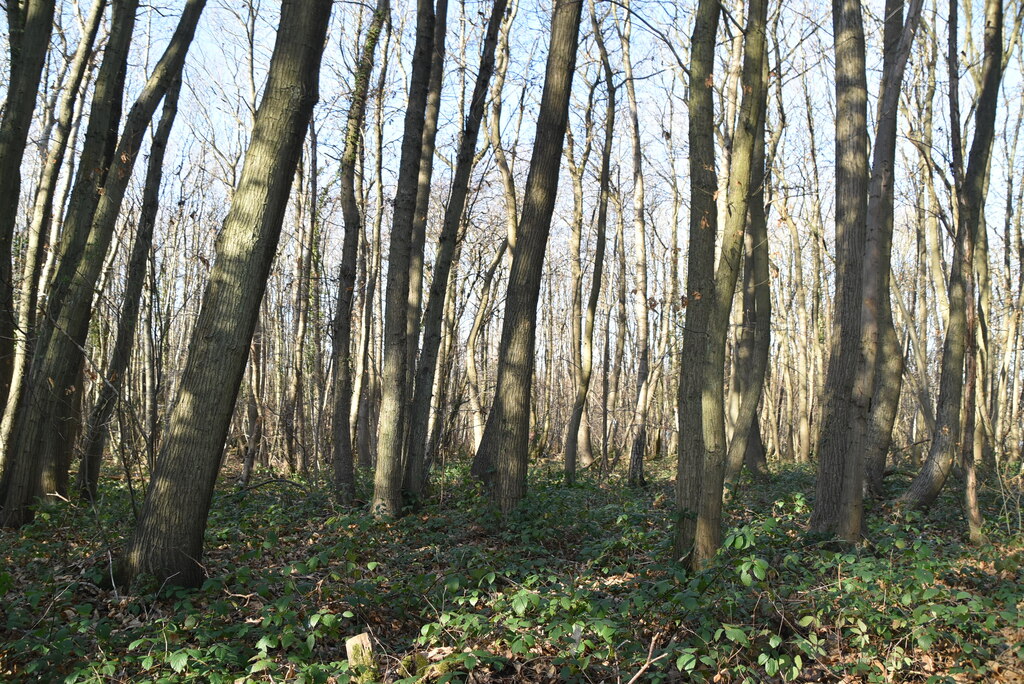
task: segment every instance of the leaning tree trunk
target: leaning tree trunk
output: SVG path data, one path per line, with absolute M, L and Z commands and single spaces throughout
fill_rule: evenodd
M 478 472 L 494 471 L 486 479 L 490 484 L 492 501 L 505 513 L 511 512 L 525 494 L 529 437 L 530 399 L 533 376 L 537 305 L 539 298 L 543 263 L 554 207 L 563 142 L 568 120 L 568 107 L 575 65 L 582 3 L 576 0 L 555 0 L 545 81 L 537 123 L 536 134 L 510 273 L 498 362 L 495 398 L 476 457 Z
M 977 229 L 984 197 L 985 177 L 994 137 L 996 111 L 1001 78 L 1003 10 L 1001 0 L 986 0 L 985 52 L 981 92 L 978 97 L 975 117 L 976 125 L 965 177 L 958 171 L 963 168 L 960 140 L 959 103 L 957 88 L 958 66 L 956 29 L 957 1 L 951 0 L 949 50 L 951 84 L 949 93 L 954 177 L 959 210 L 956 244 L 949 282 L 949 313 L 942 356 L 940 383 L 936 414 L 936 428 L 926 462 L 901 499 L 913 507 L 926 508 L 934 502 L 946 480 L 956 456 L 960 451 L 962 407 L 967 328 L 967 274 L 974 266 L 966 260 L 973 235 Z
M 264 97 L 255 118 L 253 133 L 236 192 L 216 246 L 216 256 L 192 335 L 177 398 L 170 414 L 170 424 L 137 527 L 128 542 L 117 568 L 118 583 L 130 584 L 140 573 L 151 573 L 160 580 L 183 586 L 199 586 L 203 580 L 202 540 L 224 444 L 280 232 L 299 155 L 318 92 L 319 67 L 332 5 L 331 0 L 283 0 L 279 27 Z
M 12 474 L 7 488 L 4 514 L 8 525 L 21 525 L 31 517 L 28 507 L 36 497 L 53 492 L 66 497 L 76 398 L 83 360 L 82 351 L 86 340 L 94 295 L 137 155 L 158 104 L 181 71 L 206 0 L 189 0 L 182 12 L 176 31 L 125 120 L 125 126 L 107 173 L 77 182 L 76 190 L 81 205 L 73 202 L 65 222 L 65 241 L 60 262 L 47 302 L 47 315 L 41 323 L 38 340 L 8 448 Z M 114 51 L 115 62 L 104 82 L 112 86 L 123 85 L 125 62 L 135 7 L 123 7 L 122 26 L 118 43 L 123 43 L 124 51 Z M 94 133 L 109 143 L 102 130 Z M 121 86 L 111 89 L 120 98 Z M 92 150 L 103 160 L 102 151 Z
M 127 277 L 115 342 L 99 393 L 90 413 L 78 480 L 79 491 L 82 497 L 91 501 L 95 500 L 103 451 L 108 433 L 108 424 L 113 412 L 134 345 L 143 287 L 145 281 L 159 204 L 159 194 L 163 172 L 163 163 L 167 144 L 177 113 L 178 100 L 181 88 L 180 75 L 172 85 L 165 98 L 162 115 L 152 143 L 143 193 L 142 209 L 128 264 Z
M 427 479 L 425 469 L 429 419 L 439 352 L 442 340 L 441 330 L 444 317 L 444 306 L 461 224 L 469 191 L 469 183 L 474 164 L 475 149 L 485 109 L 488 86 L 494 69 L 496 43 L 508 0 L 495 0 L 488 23 L 477 76 L 470 102 L 470 107 L 460 141 L 453 181 L 441 231 L 424 320 L 423 344 L 416 372 L 410 421 L 405 490 L 413 500 L 421 496 Z
M 75 123 L 76 107 L 85 77 L 90 68 L 90 59 L 107 0 L 93 0 L 78 46 L 72 59 L 61 100 L 53 138 L 49 146 L 37 188 L 29 227 L 21 281 L 21 292 L 17 302 L 16 321 L 14 333 L 14 360 L 7 395 L 8 399 L 0 425 L 0 473 L 2 473 L 6 450 L 23 384 L 26 366 L 31 355 L 31 334 L 35 327 L 38 292 L 46 242 L 51 227 L 54 200 L 65 157 L 73 131 L 77 130 Z
M 0 128 L 0 199 L 0 268 L 0 403 L 7 399 L 13 367 L 16 313 L 14 308 L 12 247 L 21 190 L 21 166 L 37 98 L 43 66 L 46 58 L 55 10 L 55 0 L 9 0 L 6 4 L 10 58 L 10 71 Z M 32 285 L 24 282 L 23 287 Z
M 359 240 L 362 229 L 362 219 L 355 191 L 355 173 L 375 52 L 384 25 L 390 14 L 390 0 L 378 0 L 366 37 L 354 76 L 353 92 L 347 119 L 345 143 L 341 164 L 339 191 L 345 228 L 339 277 L 337 306 L 333 326 L 332 364 L 334 369 L 334 402 L 332 410 L 333 458 L 333 471 L 335 495 L 341 504 L 350 504 L 355 497 L 354 462 L 350 419 L 353 389 L 351 342 L 353 322 L 352 318 Z

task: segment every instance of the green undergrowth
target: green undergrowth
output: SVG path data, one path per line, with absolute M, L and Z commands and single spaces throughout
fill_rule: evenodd
M 212 507 L 204 562 L 210 578 L 199 591 L 142 583 L 129 595 L 107 588 L 111 557 L 133 520 L 128 492 L 111 483 L 97 508 L 60 504 L 43 510 L 28 529 L 0 533 L 0 681 L 191 681 L 389 682 L 814 681 L 1020 681 L 1024 651 L 1024 550 L 1017 509 L 998 491 L 982 492 L 990 544 L 975 548 L 966 544 L 956 491 L 948 492 L 927 516 L 871 504 L 867 544 L 856 550 L 837 550 L 806 535 L 814 475 L 789 468 L 766 482 L 746 482 L 728 506 L 725 548 L 711 568 L 689 575 L 669 559 L 673 486 L 663 477 L 645 491 L 630 490 L 615 478 L 601 482 L 586 476 L 567 489 L 554 469 L 536 468 L 521 512 L 502 521 L 485 504 L 479 488 L 460 466 L 440 474 L 431 497 L 418 510 L 392 522 L 375 521 L 364 510 L 337 509 L 324 489 L 271 482 L 244 493 L 223 482 Z M 379 668 L 376 673 L 348 666 L 345 640 L 368 632 Z M 887 482 L 894 494 L 907 482 L 899 472 Z

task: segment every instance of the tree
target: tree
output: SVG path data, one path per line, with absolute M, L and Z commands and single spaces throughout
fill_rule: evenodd
M 715 167 L 713 92 L 715 44 L 721 8 L 718 0 L 699 0 L 692 37 L 689 74 L 690 212 L 686 291 L 683 297 L 685 316 L 682 356 L 683 375 L 680 379 L 677 406 L 679 431 L 687 437 L 679 442 L 676 484 L 676 515 L 673 554 L 677 559 L 690 555 L 694 547 L 699 500 L 702 486 L 704 449 L 701 369 L 707 350 L 710 297 L 704 298 L 712 285 L 716 231 L 718 220 L 716 197 L 718 182 Z
M 507 0 L 495 0 L 488 21 L 479 66 L 469 109 L 459 143 L 454 176 L 442 226 L 426 310 L 423 319 L 424 330 L 422 348 L 416 370 L 410 425 L 405 490 L 415 499 L 421 494 L 427 474 L 425 470 L 428 421 L 439 352 L 442 338 L 441 329 L 449 280 L 468 195 L 470 178 L 475 162 L 475 150 L 485 109 L 487 90 L 493 73 L 498 35 L 507 6 Z
M 530 402 L 536 339 L 536 317 L 544 258 L 555 201 L 562 148 L 568 121 L 568 107 L 575 65 L 582 3 L 574 0 L 555 0 L 544 85 L 531 160 L 510 274 L 500 346 L 494 403 L 490 412 L 474 466 L 489 482 L 492 500 L 505 514 L 514 509 L 525 493 L 529 436 Z
M 89 416 L 78 478 L 78 489 L 83 498 L 93 501 L 96 497 L 101 462 L 110 420 L 129 364 L 131 352 L 134 346 L 144 282 L 146 277 L 159 205 L 159 194 L 163 173 L 163 164 L 168 140 L 177 114 L 182 79 L 178 76 L 165 97 L 161 118 L 153 138 L 145 181 L 142 211 L 129 258 L 127 279 L 113 351 L 103 376 L 100 390 Z
M 256 116 L 253 133 L 237 188 L 216 245 L 216 255 L 191 340 L 178 394 L 170 414 L 170 426 L 155 468 L 140 519 L 117 566 L 117 582 L 129 584 L 142 573 L 151 573 L 160 580 L 183 586 L 198 586 L 203 581 L 202 540 L 221 456 L 270 269 L 279 238 L 293 178 L 312 111 L 318 96 L 319 67 L 332 5 L 331 0 L 282 0 L 281 15 L 265 93 Z
M 29 506 L 38 496 L 53 493 L 66 497 L 74 419 L 74 404 L 82 389 L 77 385 L 83 362 L 81 351 L 87 334 L 94 296 L 135 161 L 156 108 L 182 69 L 206 0 L 187 0 L 172 38 L 128 114 L 122 134 L 115 147 L 111 126 L 116 129 L 137 2 L 126 0 L 115 5 L 114 23 L 93 101 L 93 109 L 82 157 L 82 165 L 65 222 L 65 232 L 59 264 L 47 297 L 46 308 L 8 445 L 8 463 L 0 491 L 4 498 L 4 524 L 17 527 L 31 518 Z
M 355 286 L 359 239 L 362 228 L 362 220 L 355 189 L 355 175 L 376 48 L 385 23 L 390 22 L 390 4 L 388 0 L 378 0 L 369 26 L 356 70 L 345 130 L 345 144 L 341 162 L 339 190 L 345 228 L 342 257 L 339 272 L 337 307 L 333 324 L 332 360 L 334 371 L 334 401 L 332 418 L 334 445 L 333 459 L 335 495 L 341 503 L 349 504 L 355 498 L 354 465 L 350 419 L 353 389 L 351 356 L 352 305 Z
M 605 134 L 601 155 L 601 163 L 599 175 L 599 195 L 596 227 L 596 241 L 592 279 L 583 326 L 580 334 L 579 367 L 577 373 L 577 388 L 566 433 L 565 454 L 566 484 L 574 484 L 579 449 L 581 426 L 586 411 L 587 399 L 593 368 L 593 347 L 594 325 L 601 288 L 605 256 L 608 207 L 611 177 L 610 167 L 615 125 L 616 88 L 608 54 L 594 4 L 593 0 L 589 4 L 592 30 L 598 46 L 604 74 L 606 101 L 604 129 Z M 574 289 L 573 297 L 582 296 Z M 593 456 L 586 451 L 586 455 L 592 460 Z M 578 325 L 574 314 L 574 328 Z
M 16 312 L 14 308 L 13 285 L 12 242 L 17 219 L 18 199 L 21 188 L 21 167 L 52 29 L 55 9 L 55 0 L 22 0 L 5 2 L 8 25 L 8 44 L 10 52 L 10 73 L 0 126 L 0 197 L 5 198 L 0 204 L 0 400 L 11 400 L 8 394 L 13 368 Z
M 416 34 L 405 119 L 398 184 L 395 197 L 388 258 L 388 273 L 385 293 L 384 344 L 382 375 L 382 393 L 377 444 L 378 451 L 372 506 L 375 516 L 396 517 L 402 509 L 401 490 L 404 473 L 403 453 L 408 395 L 408 334 L 407 329 L 414 214 L 418 189 L 426 106 L 430 80 L 435 18 L 434 8 L 430 0 L 418 0 Z
M 720 547 L 722 494 L 728 446 L 725 437 L 724 375 L 730 316 L 739 270 L 751 191 L 763 176 L 763 170 L 753 167 L 755 144 L 764 144 L 764 135 L 757 130 L 763 127 L 766 92 L 765 76 L 767 0 L 751 0 L 745 32 L 740 118 L 734 138 L 729 174 L 725 224 L 721 244 L 721 254 L 708 297 L 710 308 L 707 331 L 707 345 L 701 369 L 701 405 L 704 451 L 700 475 L 701 488 L 697 504 L 696 527 L 689 562 L 694 569 L 705 567 Z
M 1001 0 L 985 0 L 984 58 L 982 84 L 975 116 L 975 133 L 971 146 L 965 176 L 963 170 L 958 91 L 959 70 L 956 29 L 958 2 L 951 0 L 949 48 L 950 91 L 949 95 L 954 182 L 957 204 L 956 239 L 948 286 L 949 311 L 942 354 L 939 394 L 936 406 L 936 427 L 926 463 L 900 499 L 911 507 L 926 508 L 932 504 L 946 481 L 956 456 L 961 452 L 961 413 L 963 409 L 964 369 L 968 333 L 968 283 L 971 278 L 973 245 L 985 196 L 985 181 L 994 135 L 999 86 L 1002 78 L 1002 49 L 1003 10 Z M 969 406 L 966 410 L 973 413 L 975 407 Z
M 861 501 L 851 488 L 861 486 L 863 475 L 862 455 L 848 449 L 849 426 L 853 411 L 852 393 L 861 341 L 861 306 L 866 229 L 868 170 L 867 96 L 864 33 L 860 0 L 833 0 L 833 28 L 836 69 L 836 177 L 835 226 L 836 259 L 834 320 L 824 394 L 824 410 L 817 450 L 819 466 L 811 528 L 817 532 L 859 537 Z

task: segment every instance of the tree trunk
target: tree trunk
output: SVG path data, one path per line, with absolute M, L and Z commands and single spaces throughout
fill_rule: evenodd
M 72 60 L 62 96 L 53 139 L 46 154 L 45 162 L 36 191 L 21 279 L 21 294 L 17 302 L 17 318 L 14 333 L 14 358 L 6 404 L 0 424 L 0 474 L 2 472 L 15 415 L 24 384 L 26 365 L 31 357 L 31 336 L 36 324 L 36 312 L 45 244 L 51 228 L 54 200 L 70 139 L 77 128 L 75 121 L 76 103 L 84 90 L 82 86 L 86 74 L 91 69 L 90 58 L 106 4 L 106 0 L 93 0 L 78 46 Z
M 388 272 L 385 296 L 384 339 L 382 378 L 382 397 L 379 415 L 377 458 L 372 506 L 373 515 L 380 517 L 393 517 L 399 515 L 402 508 L 401 489 L 404 472 L 403 448 L 405 443 L 408 394 L 407 369 L 408 357 L 407 326 L 414 215 L 419 184 L 417 180 L 421 163 L 425 111 L 430 81 L 435 18 L 431 0 L 418 0 L 416 38 L 413 56 L 398 182 L 394 205 L 388 261 Z
M 582 3 L 569 0 L 556 0 L 553 11 L 551 35 L 544 86 L 537 123 L 536 134 L 509 280 L 499 358 L 495 398 L 476 457 L 485 473 L 493 468 L 493 477 L 486 478 L 491 486 L 491 498 L 503 513 L 511 512 L 525 495 L 529 432 L 529 411 L 534 359 L 536 315 L 544 257 L 554 206 L 563 141 L 567 125 L 570 94 L 575 65 Z
M 475 150 L 485 109 L 487 91 L 494 68 L 496 45 L 508 0 L 495 0 L 488 23 L 480 63 L 468 114 L 461 136 L 453 181 L 441 231 L 424 320 L 423 346 L 417 366 L 410 422 L 405 491 L 414 500 L 421 496 L 426 482 L 427 473 L 425 469 L 429 419 L 439 352 L 442 340 L 441 332 L 444 316 L 444 303 L 447 296 L 449 280 L 469 190 L 470 177 L 474 166 Z
M 959 72 L 956 28 L 957 1 L 950 0 L 949 64 L 951 85 L 949 92 L 954 178 L 959 211 L 956 243 L 949 282 L 949 314 L 942 354 L 940 383 L 936 414 L 936 428 L 926 462 L 900 500 L 914 507 L 926 508 L 934 502 L 947 478 L 961 443 L 961 417 L 964 382 L 964 361 L 968 335 L 966 282 L 973 265 L 967 261 L 984 201 L 984 182 L 994 136 L 995 119 L 1001 78 L 1003 10 L 1001 0 L 986 0 L 985 52 L 982 83 L 975 116 L 976 126 L 965 177 L 960 173 L 963 168 L 957 83 Z
M 737 396 L 738 404 L 732 436 L 728 444 L 726 482 L 733 484 L 745 461 L 759 468 L 764 460 L 764 447 L 760 440 L 757 412 L 763 390 L 771 343 L 771 287 L 765 193 L 768 171 L 765 165 L 765 128 L 766 106 L 761 106 L 760 119 L 756 127 L 750 180 L 752 189 L 744 238 L 744 256 L 742 302 L 742 324 L 735 343 L 735 360 L 733 380 L 730 390 Z M 767 474 L 765 470 L 753 470 L 754 474 L 760 476 Z M 767 73 L 763 73 L 762 82 L 767 85 Z M 768 67 L 766 58 L 762 69 L 767 72 Z
M 702 425 L 704 448 L 703 470 L 693 550 L 689 560 L 693 569 L 706 567 L 720 547 L 722 493 L 726 462 L 724 387 L 726 348 L 731 311 L 740 264 L 751 189 L 763 176 L 763 169 L 755 171 L 753 166 L 754 148 L 758 140 L 763 145 L 764 136 L 757 131 L 763 125 L 766 90 L 763 67 L 766 55 L 767 0 L 753 0 L 748 11 L 742 84 L 743 96 L 739 121 L 733 143 L 725 225 L 719 262 L 711 291 L 706 353 L 702 367 Z
M 676 485 L 676 514 L 673 556 L 678 559 L 692 555 L 695 544 L 698 508 L 702 486 L 704 450 L 702 397 L 702 368 L 707 351 L 711 308 L 713 279 L 718 213 L 716 199 L 718 184 L 715 166 L 713 83 L 714 79 L 715 47 L 721 9 L 719 0 L 699 0 L 692 37 L 689 80 L 690 212 L 686 289 L 682 302 L 685 308 L 682 366 L 677 407 L 680 434 L 685 436 L 679 442 Z
M 566 434 L 565 453 L 565 471 L 566 483 L 571 485 L 575 482 L 581 431 L 593 369 L 593 340 L 596 311 L 600 297 L 606 244 L 607 218 L 610 189 L 610 164 L 612 147 L 614 143 L 615 111 L 616 106 L 614 77 L 593 1 L 589 2 L 592 28 L 599 50 L 604 71 L 606 94 L 605 136 L 601 156 L 601 166 L 599 180 L 599 193 L 594 267 L 583 327 L 580 333 L 579 366 L 577 378 L 577 386 Z M 577 326 L 578 316 L 574 313 L 573 325 Z M 592 461 L 593 455 L 584 453 Z M 580 296 L 574 288 L 574 297 Z
M 161 581 L 197 588 L 203 580 L 202 539 L 224 444 L 288 201 L 288 196 L 312 110 L 318 96 L 319 66 L 332 4 L 329 0 L 283 0 L 277 40 L 272 56 L 266 90 L 255 119 L 255 125 L 238 186 L 217 242 L 216 256 L 192 336 L 177 398 L 171 413 L 170 428 L 155 469 L 142 514 L 117 568 L 117 582 L 128 585 L 141 573 L 151 573 Z
M 101 379 L 101 388 L 89 416 L 78 478 L 79 493 L 85 499 L 95 501 L 102 458 L 108 432 L 108 425 L 117 401 L 129 363 L 137 329 L 143 286 L 145 281 L 159 205 L 159 195 L 163 172 L 163 163 L 167 144 L 177 113 L 178 98 L 181 90 L 180 75 L 172 85 L 165 98 L 161 118 L 153 138 L 143 193 L 142 209 L 128 264 L 127 277 L 115 342 L 106 371 Z
M 353 390 L 351 342 L 353 322 L 352 315 L 359 242 L 359 237 L 362 232 L 362 219 L 355 190 L 355 170 L 365 117 L 365 110 L 376 49 L 385 22 L 389 20 L 390 0 L 378 0 L 365 40 L 354 76 L 354 83 L 346 126 L 346 135 L 340 170 L 339 191 L 345 229 L 339 275 L 337 305 L 333 327 L 332 365 L 334 370 L 334 403 L 332 408 L 333 460 L 334 494 L 342 505 L 351 504 L 355 497 L 354 460 L 350 419 Z M 369 307 L 366 312 L 367 317 L 373 317 Z M 364 334 L 364 339 L 369 338 L 368 329 Z
M 862 485 L 863 469 L 862 453 L 849 450 L 849 427 L 854 411 L 853 399 L 854 383 L 861 346 L 864 248 L 866 235 L 868 177 L 867 94 L 863 20 L 860 0 L 833 0 L 833 26 L 836 69 L 836 190 L 835 213 L 836 275 L 833 330 L 825 383 L 823 409 L 817 452 L 819 463 L 811 530 L 825 534 L 860 535 L 860 508 L 847 509 L 855 501 L 844 496 Z
M 0 205 L 0 401 L 7 400 L 13 370 L 16 312 L 14 308 L 12 246 L 17 218 L 21 188 L 21 167 L 39 89 L 42 70 L 47 54 L 55 10 L 55 0 L 8 0 L 6 7 L 10 56 L 10 73 L 0 126 L 0 197 L 4 198 Z
M 73 423 L 74 395 L 83 389 L 75 383 L 82 368 L 82 352 L 92 311 L 93 297 L 105 260 L 125 193 L 146 130 L 159 103 L 182 68 L 206 0 L 188 0 L 172 38 L 127 117 L 124 130 L 112 157 L 91 147 L 88 138 L 83 153 L 83 170 L 86 156 L 97 161 L 111 160 L 107 174 L 96 168 L 78 181 L 65 224 L 65 239 L 54 283 L 48 291 L 47 307 L 9 445 L 11 478 L 4 509 L 8 525 L 21 525 L 29 519 L 28 505 L 38 496 L 52 492 L 65 497 L 72 444 L 65 427 Z M 119 101 L 124 79 L 125 62 L 135 13 L 134 0 L 128 0 L 120 9 L 119 25 L 108 43 L 109 52 L 116 41 L 118 49 L 108 55 L 115 63 L 101 66 L 101 82 L 110 87 L 110 95 Z M 111 115 L 96 124 L 102 128 L 96 131 L 90 119 L 89 132 L 94 136 L 92 147 L 112 145 L 113 140 L 101 126 L 117 119 Z M 93 115 L 101 96 L 98 83 L 94 99 Z

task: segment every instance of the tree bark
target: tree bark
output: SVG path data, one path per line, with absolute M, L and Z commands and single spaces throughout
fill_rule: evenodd
M 571 485 L 575 482 L 581 431 L 593 369 L 593 340 L 596 311 L 600 297 L 606 245 L 607 218 L 611 176 L 610 168 L 612 147 L 614 143 L 615 111 L 616 106 L 614 77 L 593 1 L 589 5 L 592 28 L 602 61 L 606 93 L 606 103 L 604 129 L 605 135 L 601 158 L 597 222 L 595 227 L 596 237 L 594 267 L 583 327 L 580 333 L 579 366 L 576 391 L 566 435 L 564 451 L 566 484 Z M 578 320 L 574 312 L 574 327 Z M 574 288 L 574 297 L 579 296 Z
M 94 127 L 90 119 L 89 131 L 93 136 L 92 146 L 87 138 L 81 169 L 86 169 L 85 159 L 110 164 L 108 171 L 91 167 L 77 183 L 65 224 L 65 239 L 53 285 L 48 289 L 47 314 L 40 325 L 39 337 L 8 447 L 11 477 L 4 507 L 8 525 L 19 526 L 31 517 L 28 507 L 36 497 L 53 492 L 66 497 L 75 397 L 83 389 L 76 383 L 83 363 L 82 352 L 92 311 L 93 294 L 101 274 L 125 193 L 146 130 L 161 99 L 181 71 L 206 0 L 189 0 L 182 12 L 176 31 L 125 120 L 125 126 L 116 150 L 96 149 L 111 146 L 114 140 L 102 126 L 117 120 L 112 111 Z M 100 70 L 105 94 L 119 102 L 123 87 L 128 47 L 136 9 L 134 0 L 114 7 L 122 12 L 107 48 L 110 53 Z M 93 113 L 110 105 L 100 102 L 99 82 L 93 100 Z M 108 69 L 106 60 L 114 60 Z
M 345 227 L 338 284 L 337 304 L 333 326 L 332 364 L 334 371 L 334 402 L 332 407 L 333 461 L 334 495 L 342 505 L 350 505 L 355 497 L 354 461 L 350 417 L 353 398 L 352 353 L 353 302 L 360 235 L 362 231 L 362 218 L 355 190 L 355 174 L 375 53 L 385 22 L 390 21 L 390 0 L 378 0 L 366 36 L 354 76 L 354 84 L 346 123 L 345 144 L 341 162 L 339 193 Z
M 490 485 L 491 499 L 503 513 L 511 513 L 525 494 L 529 435 L 530 403 L 534 358 L 536 316 L 544 257 L 554 207 L 560 161 L 568 117 L 568 107 L 575 65 L 582 3 L 574 0 L 555 0 L 544 87 L 538 116 L 536 134 L 509 280 L 497 373 L 495 398 L 476 457 L 484 465 L 483 472 L 493 469 L 493 476 L 486 478 Z
M 726 463 L 724 381 L 727 339 L 732 306 L 742 253 L 751 189 L 763 176 L 763 170 L 753 171 L 754 146 L 758 140 L 763 144 L 763 134 L 758 134 L 758 126 L 763 126 L 766 91 L 763 67 L 766 55 L 767 0 L 752 0 L 748 12 L 742 82 L 743 96 L 739 122 L 733 141 L 733 152 L 730 166 L 726 216 L 719 261 L 710 294 L 707 347 L 701 371 L 702 425 L 704 448 L 701 483 L 693 551 L 688 561 L 693 569 L 706 567 L 720 547 L 722 494 Z
M 719 0 L 699 0 L 692 37 L 689 81 L 690 209 L 686 291 L 682 303 L 685 307 L 682 366 L 677 407 L 680 434 L 676 486 L 676 516 L 672 556 L 676 558 L 690 557 L 694 551 L 699 503 L 702 486 L 704 450 L 702 395 L 702 368 L 707 351 L 718 215 L 716 199 L 718 184 L 715 166 L 713 86 L 716 38 L 721 10 Z
M 129 584 L 141 573 L 152 573 L 159 580 L 182 586 L 197 587 L 203 582 L 202 540 L 219 464 L 267 280 L 279 238 L 290 189 L 306 131 L 318 93 L 319 67 L 332 5 L 331 0 L 282 0 L 281 17 L 265 93 L 259 108 L 237 190 L 216 245 L 216 256 L 192 336 L 177 398 L 171 412 L 170 427 L 148 491 L 142 515 L 117 567 L 118 584 Z
M 418 0 L 416 38 L 413 56 L 398 182 L 394 205 L 388 261 L 388 272 L 385 296 L 384 341 L 382 376 L 382 397 L 379 414 L 376 467 L 372 511 L 377 517 L 396 517 L 402 510 L 401 490 L 404 471 L 403 449 L 406 436 L 407 402 L 409 398 L 407 328 L 414 213 L 419 185 L 417 178 L 420 171 L 425 114 L 430 78 L 435 18 L 431 0 Z
M 823 409 L 817 453 L 819 462 L 815 502 L 811 520 L 812 532 L 841 535 L 845 529 L 860 538 L 860 509 L 849 510 L 845 507 L 854 502 L 843 495 L 862 485 L 862 454 L 850 452 L 848 430 L 854 409 L 853 400 L 854 382 L 861 345 L 864 249 L 866 233 L 868 179 L 867 94 L 864 31 L 860 0 L 833 0 L 833 27 L 836 70 L 836 176 L 835 229 L 836 259 L 834 321 L 825 383 Z
M 0 197 L 4 198 L 0 205 L 0 401 L 7 401 L 13 371 L 15 332 L 17 315 L 14 306 L 14 279 L 12 249 L 21 189 L 21 167 L 37 98 L 43 66 L 47 55 L 55 10 L 55 0 L 9 0 L 6 4 L 10 58 L 10 71 L 0 128 Z
M 951 84 L 949 93 L 954 177 L 958 207 L 957 236 L 948 289 L 949 313 L 942 355 L 939 393 L 936 412 L 936 428 L 926 462 L 901 498 L 904 503 L 917 508 L 926 508 L 934 502 L 946 480 L 961 445 L 961 417 L 964 382 L 964 362 L 968 335 L 966 283 L 973 265 L 968 258 L 984 200 L 985 177 L 994 137 L 995 119 L 1002 72 L 1002 48 L 1003 9 L 1001 0 L 986 0 L 985 52 L 982 82 L 975 117 L 976 126 L 965 177 L 960 172 L 963 168 L 957 83 L 959 74 L 956 28 L 957 0 L 950 0 L 949 68 Z
M 159 195 L 163 172 L 163 164 L 167 144 L 177 113 L 178 99 L 181 88 L 180 75 L 172 85 L 165 98 L 161 119 L 153 138 L 143 193 L 142 209 L 128 262 L 127 278 L 114 346 L 105 372 L 101 380 L 102 384 L 89 416 L 78 478 L 79 494 L 86 499 L 93 502 L 96 497 L 102 456 L 108 433 L 108 425 L 119 395 L 135 341 L 143 287 L 145 281 L 159 205 Z
M 423 318 L 424 330 L 422 348 L 417 366 L 410 422 L 405 491 L 414 500 L 421 496 L 426 482 L 427 473 L 425 469 L 429 418 L 439 351 L 441 347 L 445 303 L 450 276 L 469 190 L 469 183 L 474 164 L 475 150 L 485 109 L 487 92 L 494 69 L 496 44 L 507 5 L 507 0 L 495 0 L 488 23 L 477 76 L 457 154 L 455 172 L 441 230 L 426 310 Z

